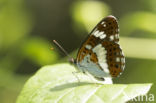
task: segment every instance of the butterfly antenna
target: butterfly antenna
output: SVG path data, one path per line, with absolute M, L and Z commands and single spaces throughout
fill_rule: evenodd
M 67 52 L 56 40 L 53 40 L 53 42 L 65 55 L 69 57 L 70 60 L 69 61 L 74 63 L 74 60 Z

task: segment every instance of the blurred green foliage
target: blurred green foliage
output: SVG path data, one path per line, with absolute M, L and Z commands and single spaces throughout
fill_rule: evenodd
M 0 3 L 0 35 L 0 49 L 2 50 L 9 49 L 7 48 L 11 47 L 21 39 L 25 36 L 28 35 L 31 30 L 33 22 L 32 21 L 30 13 L 27 10 L 24 6 L 25 6 L 23 0 L 11 0 L 13 1 L 5 0 L 1 0 Z
M 55 51 L 50 49 L 50 47 L 53 45 L 49 45 L 52 43 L 46 41 L 46 40 L 36 37 L 34 38 L 30 38 L 32 39 L 26 40 L 24 41 L 21 46 L 21 51 L 22 49 L 21 53 L 23 53 L 22 55 L 26 58 L 30 58 L 28 59 L 33 61 L 32 62 L 36 64 L 41 66 L 50 64 L 56 61 L 58 56 L 55 52 Z
M 90 32 L 97 23 L 97 21 L 98 23 L 100 19 L 101 21 L 101 19 L 109 14 L 110 14 L 110 10 L 108 6 L 104 3 L 102 3 L 99 1 L 79 1 L 81 2 L 76 2 L 73 4 L 71 9 L 72 17 L 74 21 L 74 25 L 76 30 L 75 30 L 76 32 L 78 28 L 80 32 L 81 31 L 84 31 L 84 28 L 87 29 L 87 32 Z M 78 34 L 81 35 L 83 34 Z
M 123 75 L 119 78 L 114 79 L 114 83 L 146 83 L 144 82 L 156 83 L 155 77 L 156 57 L 155 41 L 156 35 L 156 7 L 156 0 L 143 0 L 133 1 L 135 0 L 127 1 L 122 0 L 114 1 L 109 0 L 97 1 L 81 1 L 65 0 L 60 2 L 55 0 L 48 1 L 38 0 L 0 0 L 0 99 L 1 103 L 8 103 L 15 102 L 17 96 L 26 80 L 40 68 L 40 66 L 53 64 L 60 61 L 65 61 L 63 55 L 59 56 L 60 54 L 55 48 L 52 44 L 52 40 L 56 39 L 61 42 L 67 51 L 72 52 L 75 50 L 77 50 L 81 43 L 85 38 L 94 26 L 104 17 L 108 15 L 113 15 L 117 17 L 119 21 L 121 42 L 121 45 L 126 56 L 126 67 Z M 156 88 L 154 84 L 150 92 L 151 93 L 156 94 Z M 55 50 L 50 50 L 51 46 Z
M 156 37 L 155 32 L 156 34 L 156 28 L 155 30 L 156 26 L 155 24 L 156 20 L 156 14 L 154 13 L 146 12 L 140 11 L 142 12 L 135 12 L 128 14 L 122 18 L 121 19 L 121 23 L 120 21 L 121 28 L 123 28 L 121 33 L 126 36 L 130 35 L 137 30 L 140 30 L 149 32 L 149 34 L 144 36 L 149 37 L 151 37 L 153 34 L 155 38 Z M 135 35 L 136 38 L 139 35 Z M 127 26 L 128 24 L 128 28 Z

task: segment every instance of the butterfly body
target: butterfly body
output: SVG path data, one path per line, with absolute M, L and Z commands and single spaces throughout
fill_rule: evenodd
M 105 18 L 100 22 L 97 25 L 92 31 L 85 42 L 82 45 L 78 52 L 76 60 L 76 64 L 81 71 L 84 72 L 88 72 L 94 76 L 96 78 L 113 77 L 117 77 L 123 72 L 125 64 L 125 58 L 119 44 L 119 29 L 117 21 L 115 17 L 113 16 L 109 16 Z

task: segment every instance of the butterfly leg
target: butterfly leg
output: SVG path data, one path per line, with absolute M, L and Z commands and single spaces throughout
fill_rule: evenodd
M 91 75 L 87 72 L 88 73 L 84 73 L 89 77 L 90 81 L 92 81 L 95 85 L 96 83 L 96 81 L 92 75 Z
M 80 82 L 80 80 L 76 74 L 77 73 L 81 73 L 78 71 L 76 72 L 72 72 L 72 74 L 76 77 L 78 82 Z
M 96 79 L 100 81 L 105 81 L 105 79 L 104 78 L 94 77 Z
M 107 84 L 113 84 L 112 78 L 108 77 L 103 78 L 95 77 L 95 79 L 99 80 L 98 83 Z

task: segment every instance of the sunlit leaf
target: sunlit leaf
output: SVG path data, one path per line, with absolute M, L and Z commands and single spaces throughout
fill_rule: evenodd
M 81 73 L 76 74 L 80 81 L 79 83 L 78 80 L 72 73 L 75 69 L 74 67 L 68 64 L 57 64 L 59 65 L 50 66 L 46 66 L 42 68 L 32 77 L 28 80 L 19 96 L 17 100 L 17 103 L 70 103 L 119 103 L 123 103 L 137 96 L 146 94 L 149 90 L 151 86 L 151 84 L 123 84 L 108 84 L 92 83 L 93 81 L 87 76 Z

